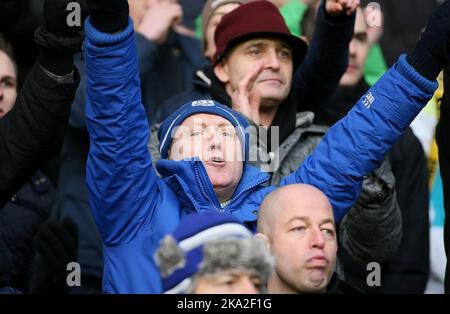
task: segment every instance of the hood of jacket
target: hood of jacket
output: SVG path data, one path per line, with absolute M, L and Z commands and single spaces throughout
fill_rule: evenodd
M 214 210 L 212 211 L 231 213 L 243 222 L 253 222 L 257 220 L 256 212 L 259 207 L 260 200 L 254 197 L 254 192 L 268 186 L 269 175 L 261 171 L 257 168 L 245 163 L 242 176 L 239 183 L 230 200 L 221 205 L 214 190 L 203 163 L 197 158 L 193 158 L 180 161 L 176 161 L 164 159 L 158 160 L 156 164 L 156 169 L 162 177 L 164 181 L 176 195 L 181 204 L 183 214 L 199 213 Z

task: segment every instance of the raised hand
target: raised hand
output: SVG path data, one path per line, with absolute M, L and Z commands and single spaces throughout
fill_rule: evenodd
M 326 0 L 326 4 L 325 8 L 328 14 L 335 16 L 343 14 L 350 15 L 354 13 L 359 5 L 360 5 L 360 0 Z
M 429 18 L 427 26 L 415 48 L 407 57 L 407 61 L 421 74 L 431 80 L 435 80 L 444 67 L 450 60 L 450 2 L 447 1 L 436 9 Z
M 260 122 L 259 107 L 260 109 L 260 94 L 254 89 L 254 85 L 257 78 L 264 68 L 264 64 L 260 62 L 240 81 L 236 90 L 232 92 L 231 99 L 232 97 L 232 108 L 237 111 L 241 113 L 254 122 L 254 123 L 259 124 Z
M 143 0 L 147 2 L 147 10 L 140 21 L 136 22 L 138 23 L 136 30 L 144 36 L 157 44 L 161 44 L 165 42 L 170 29 L 176 24 L 180 22 L 183 16 L 182 6 L 177 1 L 171 0 Z
M 43 10 L 44 24 L 37 29 L 35 33 L 35 40 L 37 44 L 50 50 L 55 53 L 68 55 L 72 55 L 80 51 L 81 49 L 83 38 L 82 28 L 84 19 L 86 15 L 85 4 L 86 0 L 79 0 L 75 1 L 71 0 L 45 0 Z

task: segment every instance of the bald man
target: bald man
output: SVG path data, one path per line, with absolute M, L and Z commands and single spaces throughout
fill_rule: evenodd
M 275 271 L 269 281 L 268 288 L 268 293 L 355 293 L 356 291 L 340 280 L 334 273 L 338 245 L 332 208 L 326 196 L 319 190 L 313 186 L 301 184 L 295 184 L 282 187 L 274 191 L 267 196 L 261 206 L 258 221 L 258 232 L 256 236 L 262 239 L 269 247 L 276 260 Z

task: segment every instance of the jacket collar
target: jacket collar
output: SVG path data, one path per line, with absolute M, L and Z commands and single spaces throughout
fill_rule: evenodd
M 156 161 L 156 167 L 166 184 L 175 192 L 182 203 L 186 212 L 197 212 L 212 211 L 227 212 L 240 211 L 242 206 L 243 199 L 255 190 L 269 181 L 269 175 L 261 171 L 257 168 L 246 163 L 244 167 L 243 174 L 239 183 L 232 197 L 222 209 L 222 207 L 214 191 L 213 187 L 202 162 L 197 158 L 180 161 L 176 161 L 163 159 Z

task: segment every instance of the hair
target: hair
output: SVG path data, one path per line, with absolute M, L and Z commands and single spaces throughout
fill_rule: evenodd
M 10 59 L 13 65 L 15 71 L 16 77 L 18 74 L 18 70 L 12 46 L 4 37 L 0 32 L 0 51 L 3 51 Z
M 235 270 L 247 270 L 259 276 L 261 280 L 261 288 L 260 293 L 266 293 L 269 278 L 275 265 L 275 259 L 271 255 L 265 245 L 260 239 L 254 237 L 245 239 L 224 239 L 211 241 L 205 245 L 203 252 L 203 260 L 199 266 L 198 272 L 193 276 L 191 284 L 188 289 L 188 293 L 194 293 L 199 278 L 220 273 L 224 271 Z
M 198 279 L 205 276 L 217 274 L 223 271 L 234 270 L 248 270 L 258 275 L 262 281 L 262 293 L 266 293 L 266 286 L 275 264 L 275 260 L 263 242 L 257 238 L 252 237 L 242 239 L 228 238 L 217 240 L 211 240 L 203 246 L 203 258 L 198 266 L 198 270 L 191 278 L 189 285 L 184 292 L 187 293 L 193 293 L 197 284 Z M 187 255 L 178 245 L 175 239 L 168 235 L 161 242 L 161 246 L 155 254 L 156 263 L 159 267 L 162 278 L 166 278 L 179 269 L 185 267 Z

